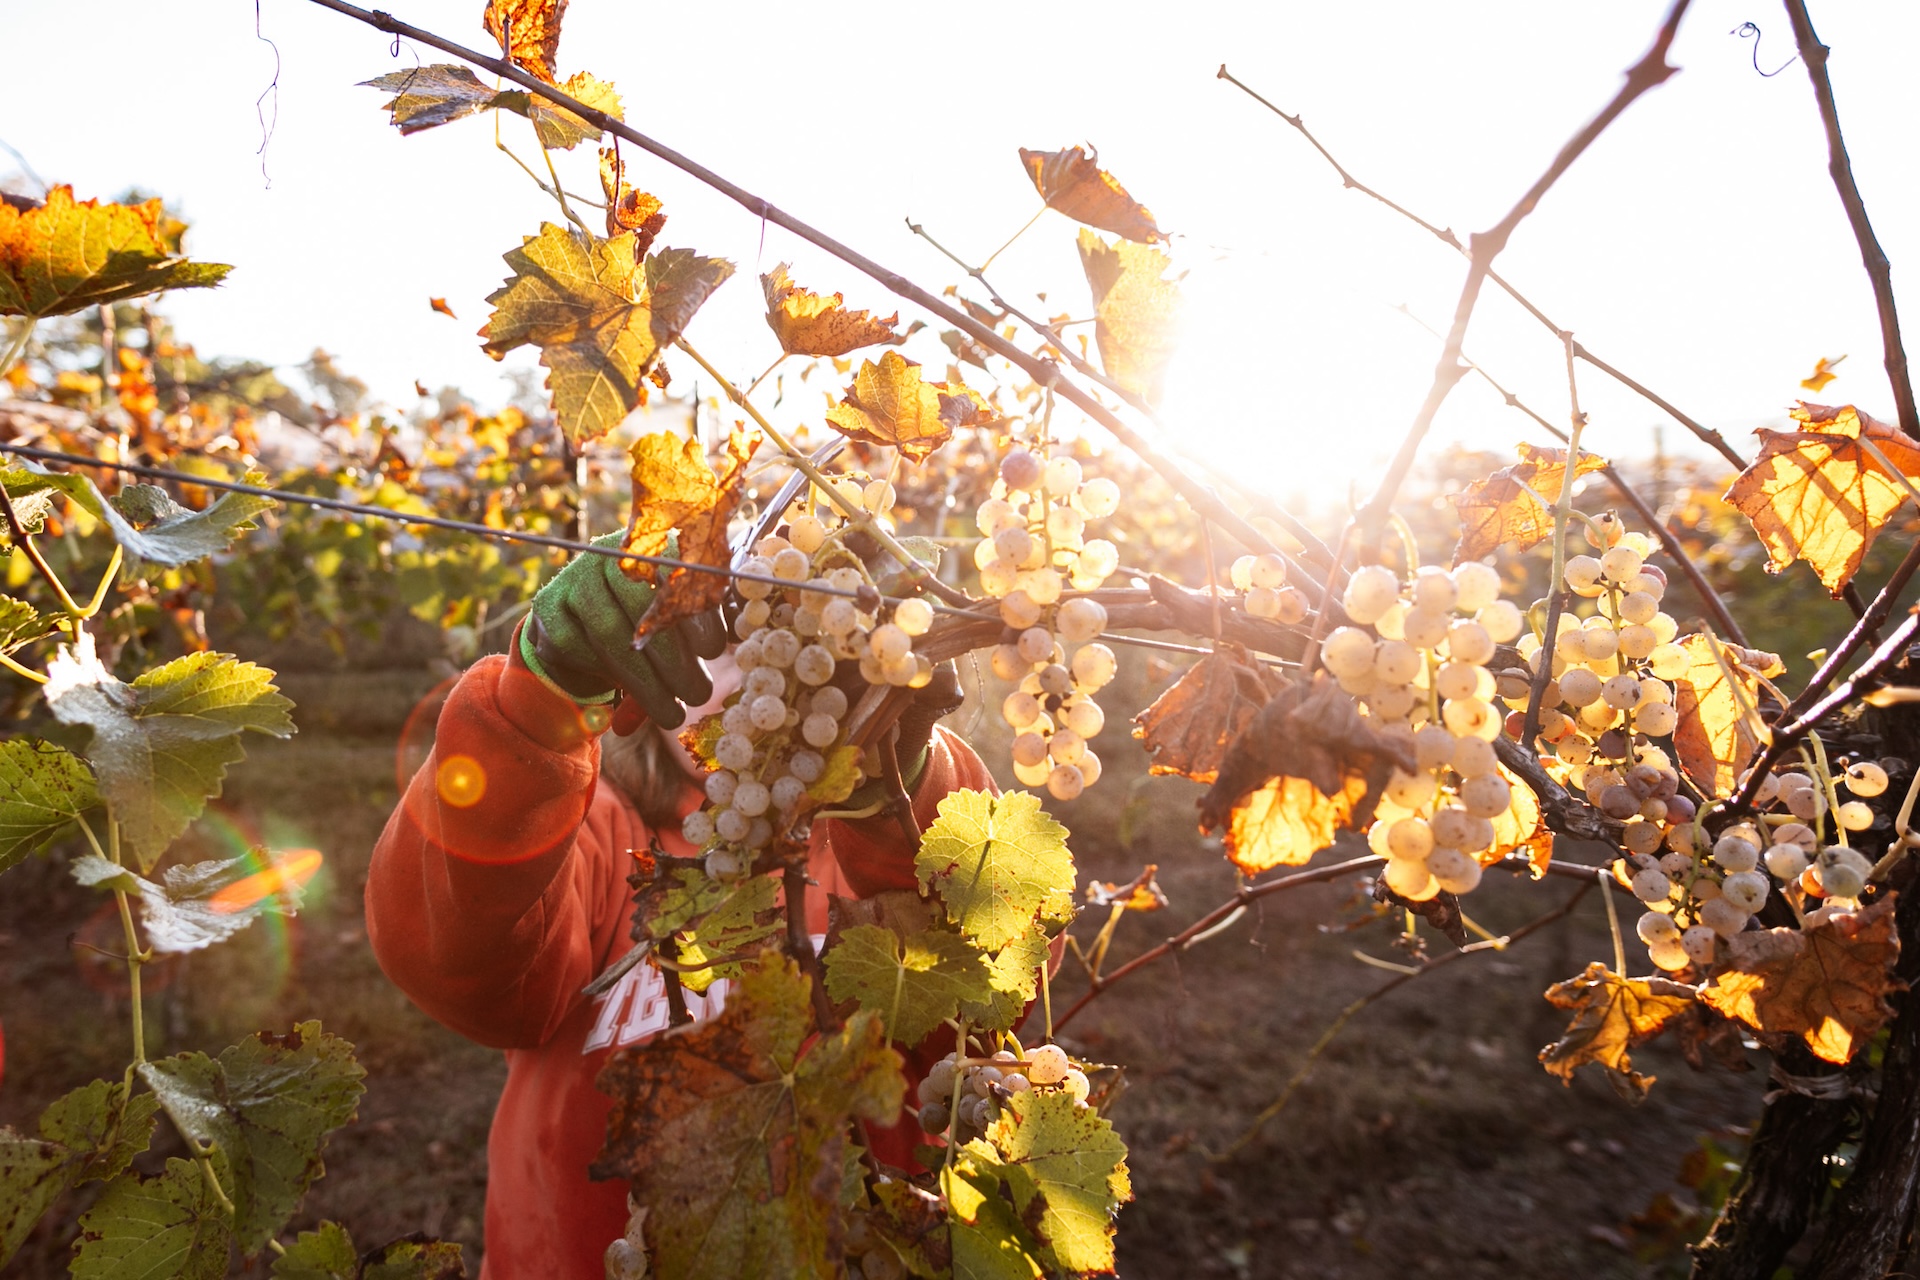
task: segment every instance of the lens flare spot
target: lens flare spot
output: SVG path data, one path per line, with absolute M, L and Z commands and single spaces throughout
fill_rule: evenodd
M 479 802 L 486 791 L 487 781 L 485 771 L 477 761 L 466 755 L 456 755 L 448 758 L 439 765 L 436 775 L 437 793 L 444 802 L 456 808 L 467 808 Z
M 584 729 L 590 734 L 598 734 L 606 730 L 612 722 L 613 714 L 610 708 L 604 705 L 594 705 L 583 708 L 581 718 Z
M 294 893 L 305 886 L 319 870 L 324 857 L 318 849 L 289 850 L 274 857 L 273 865 L 222 887 L 211 897 L 209 904 L 214 913 L 231 914 L 245 910 L 271 896 Z

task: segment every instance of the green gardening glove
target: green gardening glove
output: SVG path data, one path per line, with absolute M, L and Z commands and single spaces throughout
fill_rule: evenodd
M 670 730 L 684 722 L 684 706 L 696 706 L 710 699 L 713 686 L 696 659 L 717 657 L 727 646 L 724 625 L 718 614 L 689 619 L 652 635 L 640 648 L 634 645 L 635 628 L 652 603 L 655 588 L 626 578 L 614 557 L 581 552 L 534 596 L 530 617 L 521 634 L 521 656 L 529 667 L 580 703 L 607 702 L 617 689 L 634 698 L 657 725 Z M 624 542 L 622 532 L 595 539 L 594 546 L 617 548 Z

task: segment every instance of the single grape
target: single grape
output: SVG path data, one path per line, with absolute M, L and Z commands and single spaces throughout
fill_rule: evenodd
M 1697 914 L 1698 921 L 1722 937 L 1731 938 L 1743 931 L 1750 914 L 1728 898 L 1721 896 L 1702 903 Z
M 839 736 L 840 727 L 836 718 L 826 714 L 815 712 L 805 717 L 801 724 L 801 737 L 810 746 L 822 749 L 832 746 Z
M 771 802 L 777 811 L 784 814 L 792 810 L 806 795 L 807 785 L 790 774 L 777 779 L 770 789 Z
M 733 810 L 749 818 L 755 818 L 766 812 L 771 802 L 770 790 L 767 786 L 756 780 L 743 780 L 736 790 L 732 805 Z
M 1842 803 L 1835 812 L 1835 821 L 1844 829 L 1850 831 L 1864 831 L 1871 827 L 1875 821 L 1873 809 L 1862 801 L 1855 800 Z
M 754 752 L 753 744 L 746 736 L 736 733 L 724 733 L 717 741 L 714 748 L 715 758 L 723 768 L 733 770 L 745 769 L 751 765 Z
M 1037 456 L 1023 448 L 1014 448 L 1002 459 L 999 471 L 1000 477 L 1009 490 L 1033 492 L 1038 488 L 1042 479 L 1044 464 Z
M 1849 766 L 1843 778 L 1844 783 L 1853 794 L 1865 798 L 1872 798 L 1882 794 L 1888 789 L 1888 776 L 1884 768 L 1876 762 L 1860 761 Z
M 1458 895 L 1467 893 L 1478 887 L 1483 873 L 1482 865 L 1471 856 L 1459 850 L 1448 848 L 1437 848 L 1427 861 L 1427 867 L 1440 890 Z
M 1362 568 L 1352 574 L 1343 593 L 1343 605 L 1350 618 L 1361 625 L 1372 625 L 1399 597 L 1399 583 L 1397 578 L 1389 569 L 1375 565 Z M 1248 567 L 1248 580 L 1243 586 L 1237 580 L 1235 584 L 1242 591 L 1251 587 L 1251 557 L 1245 557 Z
M 1041 607 L 1025 590 L 1017 589 L 1010 592 L 1001 600 L 1000 617 L 1006 625 L 1022 630 L 1034 626 L 1040 619 Z
M 1041 709 L 1037 698 L 1025 691 L 1017 690 L 1007 696 L 1002 705 L 1002 714 L 1006 722 L 1015 729 L 1022 729 L 1032 724 L 1040 717 Z
M 1099 704 L 1089 699 L 1083 699 L 1061 706 L 1061 719 L 1065 726 L 1083 739 L 1090 739 L 1098 735 L 1104 727 L 1105 717 Z
M 1679 941 L 1681 936 L 1680 928 L 1668 914 L 1651 911 L 1642 915 L 1636 925 L 1636 933 L 1644 943 L 1650 946 Z
M 1435 649 L 1445 640 L 1448 628 L 1452 620 L 1448 613 L 1441 610 L 1416 607 L 1408 612 L 1402 622 L 1402 635 L 1405 640 L 1419 649 L 1428 650 Z
M 712 839 L 715 833 L 715 826 L 711 816 L 706 810 L 694 810 L 683 819 L 681 833 L 684 839 L 696 846 L 703 846 Z
M 1093 643 L 1080 648 L 1074 653 L 1071 664 L 1071 673 L 1075 681 L 1083 690 L 1094 691 L 1103 687 L 1111 681 L 1117 668 L 1117 661 L 1113 650 L 1105 644 Z
M 1565 582 L 1569 589 L 1583 596 L 1599 595 L 1602 570 L 1601 561 L 1585 554 L 1569 557 L 1565 562 L 1563 570 Z
M 715 829 L 721 839 L 730 843 L 738 843 L 744 841 L 750 832 L 752 819 L 732 807 L 716 811 L 714 818 Z
M 746 860 L 736 852 L 725 848 L 716 848 L 705 855 L 704 869 L 708 877 L 713 880 L 729 880 L 737 877 L 746 869 Z
M 946 1102 L 930 1101 L 921 1107 L 918 1113 L 918 1122 L 922 1130 L 930 1134 L 944 1133 L 948 1129 L 951 1119 L 951 1114 Z
M 1624 545 L 1618 545 L 1605 552 L 1600 559 L 1599 564 L 1602 574 L 1609 583 L 1623 584 L 1640 573 L 1643 560 L 1641 553 L 1634 548 Z
M 1043 1044 L 1028 1052 L 1026 1075 L 1032 1084 L 1043 1087 L 1058 1083 L 1065 1078 L 1072 1065 L 1066 1053 L 1056 1045 Z
M 1492 604 L 1498 598 L 1501 584 L 1498 572 L 1486 563 L 1470 561 L 1453 568 L 1452 576 L 1457 595 L 1453 606 L 1461 612 L 1472 614 Z
M 1056 614 L 1055 625 L 1061 637 L 1066 643 L 1077 644 L 1091 640 L 1105 629 L 1108 621 L 1107 612 L 1099 602 L 1088 598 L 1080 597 L 1068 600 L 1061 604 Z
M 1348 676 L 1356 677 L 1372 670 L 1374 659 L 1374 640 L 1367 633 L 1357 628 L 1343 626 L 1334 630 L 1322 641 L 1322 662 L 1335 677 Z
M 1397 820 L 1388 827 L 1386 843 L 1392 857 L 1416 861 L 1425 859 L 1435 849 L 1435 840 L 1430 824 L 1417 816 Z
M 827 530 L 823 522 L 811 515 L 801 515 L 788 522 L 789 538 L 794 548 L 810 557 L 825 543 Z
M 810 785 L 821 777 L 825 769 L 825 759 L 815 751 L 797 751 L 789 758 L 787 766 L 790 773 L 803 782 Z
M 1072 457 L 1060 456 L 1047 460 L 1041 482 L 1048 493 L 1057 497 L 1064 497 L 1073 493 L 1082 482 L 1083 472 L 1080 463 Z
M 1429 869 L 1426 861 L 1389 858 L 1381 876 L 1388 888 L 1407 900 L 1416 902 L 1429 900 L 1440 892 L 1440 887 Z
M 1507 812 L 1511 804 L 1511 789 L 1507 781 L 1496 773 L 1490 773 L 1465 779 L 1459 789 L 1460 798 L 1468 813 L 1479 818 L 1494 819 Z
M 1083 480 L 1076 494 L 1077 502 L 1088 517 L 1098 519 L 1112 515 L 1117 509 L 1121 498 L 1120 487 L 1112 480 L 1101 476 Z
M 767 694 L 754 699 L 750 707 L 750 717 L 755 728 L 764 732 L 770 732 L 784 726 L 788 708 L 783 699 L 777 695 Z
M 1525 618 L 1519 607 L 1509 601 L 1495 600 L 1482 608 L 1475 614 L 1475 618 L 1497 644 L 1511 643 L 1521 636 L 1525 626 Z
M 1721 883 L 1722 898 L 1750 915 L 1764 905 L 1769 889 L 1769 882 L 1765 876 L 1750 870 L 1729 874 Z
M 1632 876 L 1631 890 L 1643 903 L 1654 904 L 1667 902 L 1672 892 L 1672 883 L 1665 873 L 1653 866 L 1638 871 Z

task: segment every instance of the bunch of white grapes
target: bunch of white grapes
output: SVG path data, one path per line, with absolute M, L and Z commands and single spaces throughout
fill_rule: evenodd
M 1380 799 L 1368 837 L 1371 848 L 1388 859 L 1382 878 L 1394 892 L 1411 901 L 1426 901 L 1440 892 L 1467 893 L 1480 883 L 1483 855 L 1497 845 L 1496 821 L 1511 810 L 1511 784 L 1501 773 L 1492 743 L 1502 732 L 1503 716 L 1494 704 L 1498 686 L 1487 666 L 1498 644 L 1514 641 L 1525 625 L 1519 608 L 1499 598 L 1499 575 L 1485 563 L 1469 562 L 1450 571 L 1424 567 L 1407 583 L 1382 566 L 1362 567 L 1350 577 L 1341 602 L 1353 624 L 1335 629 L 1321 643 L 1321 664 L 1386 732 L 1406 737 L 1418 764 L 1415 773 L 1396 771 Z
M 1886 770 L 1876 762 L 1859 760 L 1824 782 L 1800 771 L 1769 774 L 1756 792 L 1757 817 L 1725 828 L 1709 845 L 1696 826 L 1678 823 L 1669 834 L 1669 851 L 1658 858 L 1638 853 L 1615 868 L 1647 909 L 1636 928 L 1655 966 L 1669 971 L 1713 962 L 1719 942 L 1743 931 L 1776 885 L 1798 903 L 1822 898 L 1827 906 L 1845 909 L 1857 905 L 1873 865 L 1870 859 L 1846 843 L 1846 833 L 1870 828 L 1876 816 L 1865 800 L 1883 794 L 1889 785 Z M 1858 798 L 1830 806 L 1827 788 L 1842 786 Z M 1835 842 L 1823 844 L 1823 830 L 1830 814 Z
M 953 1123 L 955 1139 L 961 1143 L 982 1135 L 1008 1097 L 1032 1088 L 1066 1090 L 1078 1103 L 1085 1104 L 1090 1092 L 1090 1080 L 1057 1045 L 1043 1044 L 1030 1051 L 1024 1060 L 1012 1050 L 997 1050 L 989 1060 L 966 1059 L 953 1052 L 935 1063 L 918 1085 L 918 1124 L 928 1134 L 944 1134 Z M 954 1124 L 956 1082 L 958 1086 L 958 1124 Z
M 850 698 L 833 680 L 840 661 L 855 661 L 867 684 L 924 687 L 932 677 L 931 661 L 913 651 L 913 640 L 930 629 L 935 614 L 927 602 L 915 596 L 884 606 L 863 560 L 845 542 L 856 528 L 824 497 L 816 506 L 800 505 L 786 522 L 784 534 L 761 538 L 741 569 L 791 586 L 741 578 L 734 587 L 743 602 L 735 627 L 740 642 L 733 651 L 744 682 L 721 711 L 720 734 L 712 747 L 716 766 L 704 781 L 708 804 L 683 820 L 682 836 L 705 852 L 707 872 L 717 880 L 742 874 L 774 837 L 776 823 L 791 819 L 827 767 L 827 753 L 843 743 Z M 881 520 L 892 507 L 895 493 L 890 482 L 842 477 L 832 482 L 844 499 Z
M 1117 663 L 1111 648 L 1096 641 L 1109 621 L 1104 606 L 1088 596 L 1065 594 L 1096 590 L 1118 568 L 1118 550 L 1109 540 L 1085 537 L 1087 521 L 1112 515 L 1119 505 L 1119 488 L 1111 479 L 1085 478 L 1078 460 L 1064 455 L 1046 460 L 1017 446 L 1001 460 L 998 479 L 975 517 L 982 538 L 974 551 L 983 591 L 997 600 L 1006 634 L 990 655 L 994 674 L 1017 687 L 1003 700 L 1002 714 L 1015 733 L 1011 751 L 1015 775 L 1025 787 L 1045 786 L 1056 799 L 1071 800 L 1100 777 L 1102 764 L 1087 745 L 1104 727 L 1104 712 L 1092 696 L 1113 679 Z

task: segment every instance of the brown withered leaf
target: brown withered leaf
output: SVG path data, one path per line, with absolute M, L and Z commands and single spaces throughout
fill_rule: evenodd
M 919 365 L 890 350 L 877 363 L 863 360 L 841 403 L 827 410 L 827 423 L 847 437 L 876 444 L 895 446 L 913 462 L 921 462 L 949 438 L 954 430 L 989 416 L 985 401 L 963 385 L 923 382 Z
M 631 448 L 633 499 L 625 550 L 648 555 L 667 555 L 673 530 L 679 530 L 672 556 L 691 563 L 726 567 L 731 562 L 727 538 L 729 520 L 745 495 L 746 465 L 761 437 L 736 430 L 731 432 L 721 470 L 717 473 L 708 463 L 698 442 L 666 431 L 641 437 Z M 656 565 L 623 563 L 623 570 L 633 579 L 661 586 L 637 627 L 636 639 L 719 607 L 730 580 L 724 575 L 675 567 L 662 583 Z
M 1817 393 L 1838 376 L 1835 368 L 1848 357 L 1844 354 L 1830 360 L 1824 356 L 1818 359 L 1813 373 L 1807 378 L 1802 380 L 1800 384 L 1804 389 Z
M 877 1016 L 856 1011 L 841 1029 L 814 1036 L 809 980 L 793 961 L 769 950 L 738 979 L 720 1016 L 615 1054 L 598 1076 L 597 1087 L 614 1098 L 604 1148 L 590 1169 L 595 1178 L 629 1177 L 635 1201 L 650 1206 L 644 1230 L 654 1269 L 667 1276 L 779 1276 L 815 1273 L 823 1265 L 836 1272 L 843 1255 L 840 1197 L 851 1120 L 884 1125 L 897 1118 L 904 1090 L 900 1057 L 887 1045 Z
M 452 319 L 457 319 L 457 317 L 445 299 L 440 297 L 430 297 L 430 310 L 442 314 Z
M 1757 428 L 1762 450 L 1753 463 L 1736 477 L 1724 498 L 1747 516 L 1769 554 L 1768 572 L 1779 573 L 1798 558 L 1811 565 L 1831 594 L 1837 598 L 1856 572 L 1874 537 L 1906 500 L 1907 490 L 1861 442 L 1870 441 L 1893 468 L 1908 477 L 1920 476 L 1920 445 L 1895 428 L 1872 419 L 1851 406 L 1828 407 L 1801 403 L 1791 413 L 1803 428 L 1789 433 Z
M 1691 987 L 1659 977 L 1626 978 L 1612 972 L 1599 962 L 1592 962 L 1583 975 L 1549 987 L 1544 997 L 1555 1006 L 1576 1012 L 1566 1034 L 1537 1055 L 1544 1068 L 1570 1085 L 1575 1068 L 1586 1062 L 1598 1062 L 1609 1072 L 1616 1087 L 1632 1099 L 1643 1099 L 1655 1078 L 1633 1071 L 1628 1050 L 1657 1035 L 1692 1006 L 1697 994 Z
M 1738 1023 L 1718 1013 L 1704 1003 L 1695 1002 L 1672 1027 L 1686 1061 L 1693 1070 L 1703 1072 L 1715 1066 L 1734 1072 L 1747 1072 L 1753 1069 L 1743 1042 L 1743 1034 Z
M 1725 945 L 1727 965 L 1700 994 L 1710 1007 L 1759 1031 L 1799 1034 L 1820 1059 L 1842 1064 L 1895 1013 L 1885 997 L 1905 987 L 1893 974 L 1901 946 L 1893 918 L 1897 895 L 1889 892 L 1882 900 L 1857 912 L 1838 914 L 1804 931 L 1785 928 L 1744 931 Z
M 1243 646 L 1223 641 L 1214 652 L 1195 664 L 1134 719 L 1133 735 L 1151 756 L 1151 774 L 1177 774 L 1205 784 L 1213 783 L 1230 744 L 1242 734 L 1262 707 L 1288 684 L 1268 665 L 1253 660 Z
M 624 161 L 616 147 L 605 147 L 599 151 L 599 172 L 606 203 L 606 224 L 610 238 L 625 232 L 633 232 L 636 260 L 642 258 L 664 227 L 667 217 L 662 211 L 663 203 L 659 198 L 631 187 L 624 178 Z
M 1108 907 L 1119 905 L 1129 911 L 1144 912 L 1156 911 L 1169 905 L 1168 899 L 1156 882 L 1157 864 L 1148 863 L 1132 881 L 1123 883 L 1092 881 L 1084 892 L 1090 905 Z
M 405 136 L 444 124 L 499 105 L 501 92 L 485 84 L 467 68 L 452 64 L 434 64 L 391 73 L 360 83 L 364 86 L 393 92 L 395 96 L 381 106 L 390 113 L 391 122 Z
M 1567 451 L 1522 443 L 1516 447 L 1521 460 L 1468 485 L 1452 499 L 1463 526 L 1453 558 L 1454 566 L 1492 554 L 1499 546 L 1510 543 L 1522 551 L 1546 539 L 1552 532 L 1553 512 L 1539 501 L 1556 502 L 1566 478 Z M 1583 450 L 1575 471 L 1576 478 L 1607 466 L 1605 459 Z
M 1095 336 L 1104 372 L 1123 388 L 1154 404 L 1160 400 L 1168 367 L 1175 349 L 1181 299 L 1176 282 L 1164 277 L 1172 261 L 1158 249 L 1123 239 L 1109 244 L 1085 228 L 1078 235 L 1079 252 L 1092 294 L 1096 322 Z
M 499 43 L 504 55 L 529 73 L 548 83 L 555 83 L 557 50 L 562 19 L 570 0 L 486 0 L 484 23 L 486 31 Z
M 881 320 L 865 310 L 846 310 L 843 295 L 837 292 L 828 297 L 808 291 L 793 283 L 788 274 L 789 264 L 782 263 L 760 277 L 768 309 L 767 319 L 785 353 L 821 357 L 840 356 L 862 347 L 878 344 L 896 344 L 905 340 L 893 330 L 898 321 L 898 312 Z
M 1689 668 L 1673 682 L 1678 721 L 1673 736 L 1677 761 L 1697 786 L 1708 796 L 1726 795 L 1760 749 L 1750 717 L 1743 712 L 1740 704 L 1758 710 L 1761 687 L 1757 677 L 1782 675 L 1785 666 L 1777 656 L 1721 642 L 1721 654 L 1736 683 L 1731 685 L 1714 655 L 1712 638 L 1697 633 L 1678 641 L 1689 657 Z
M 1267 703 L 1228 748 L 1211 789 L 1199 802 L 1201 830 L 1210 831 L 1225 825 L 1228 856 L 1249 873 L 1303 861 L 1331 842 L 1335 830 L 1366 825 L 1379 795 L 1397 767 L 1411 773 L 1417 767 L 1409 743 L 1379 732 L 1360 716 L 1354 699 L 1322 672 L 1308 685 L 1290 684 Z
M 1079 222 L 1144 244 L 1168 238 L 1157 226 L 1151 212 L 1131 197 L 1113 175 L 1099 168 L 1096 153 L 1089 155 L 1091 148 L 1078 146 L 1051 153 L 1020 148 L 1021 162 L 1046 205 Z

